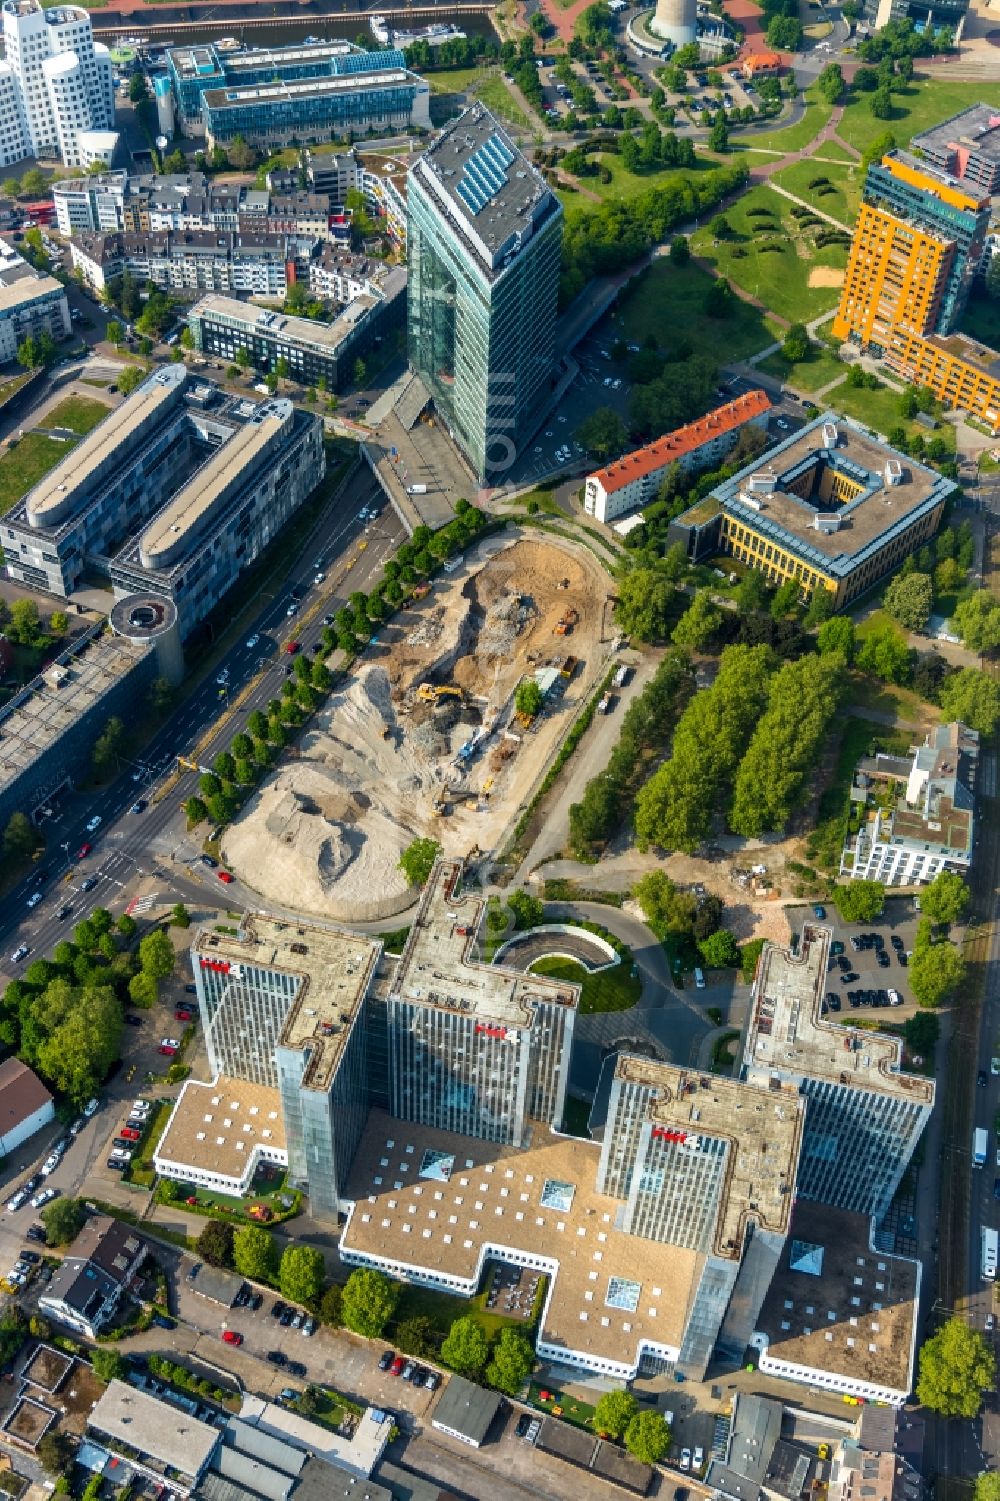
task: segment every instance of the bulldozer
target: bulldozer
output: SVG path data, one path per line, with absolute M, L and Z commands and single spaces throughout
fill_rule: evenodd
M 565 611 L 556 624 L 554 628 L 554 633 L 561 636 L 567 635 L 577 623 L 579 619 L 579 613 L 576 609 L 571 607 Z

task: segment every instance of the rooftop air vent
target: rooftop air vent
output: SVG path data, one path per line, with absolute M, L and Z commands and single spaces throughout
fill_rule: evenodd
M 831 422 L 827 422 L 823 424 L 822 435 L 823 447 L 828 450 L 836 447 L 838 442 L 838 430 L 836 424 Z

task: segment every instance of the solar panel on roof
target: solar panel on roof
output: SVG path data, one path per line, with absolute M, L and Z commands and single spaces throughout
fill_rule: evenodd
M 516 159 L 514 151 L 495 133 L 479 146 L 466 163 L 456 191 L 473 214 L 478 214 L 500 191 L 506 183 L 506 170 Z

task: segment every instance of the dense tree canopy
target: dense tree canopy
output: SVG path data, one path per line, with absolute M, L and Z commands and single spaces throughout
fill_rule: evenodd
M 233 1267 L 240 1275 L 256 1281 L 268 1282 L 273 1278 L 277 1264 L 277 1250 L 273 1235 L 261 1225 L 246 1225 L 236 1229 L 233 1239 Z
M 723 619 L 723 611 L 715 603 L 708 588 L 697 591 L 690 605 L 678 621 L 671 636 L 675 644 L 697 650 L 705 648 L 719 629 Z
M 933 605 L 934 593 L 933 581 L 929 575 L 918 572 L 896 575 L 887 586 L 884 597 L 885 610 L 906 629 L 916 631 L 922 630 L 930 616 Z
M 970 895 L 968 887 L 959 873 L 945 870 L 940 872 L 921 894 L 921 909 L 925 916 L 935 923 L 949 925 L 959 920 L 967 908 Z
M 1000 600 L 986 589 L 977 591 L 958 604 L 952 618 L 953 627 L 968 648 L 978 653 L 992 652 L 1000 646 Z
M 965 978 L 966 966 L 963 954 L 956 944 L 946 939 L 933 942 L 929 920 L 919 925 L 913 953 L 909 963 L 909 983 L 919 1006 L 933 1010 L 954 993 Z
M 504 1328 L 492 1348 L 489 1362 L 486 1368 L 486 1378 L 491 1386 L 512 1396 L 516 1395 L 533 1369 L 535 1357 L 531 1343 L 521 1331 L 513 1328 Z
M 470 1316 L 464 1316 L 454 1320 L 441 1347 L 441 1357 L 444 1362 L 459 1373 L 467 1375 L 481 1371 L 486 1364 L 488 1355 L 488 1344 L 485 1333 L 476 1319 Z
M 668 1452 L 671 1441 L 671 1431 L 664 1416 L 655 1410 L 647 1409 L 634 1415 L 626 1428 L 624 1438 L 626 1448 L 640 1462 L 651 1465 L 657 1464 Z
M 405 874 L 410 885 L 418 887 L 426 883 L 434 863 L 440 853 L 440 845 L 434 840 L 427 838 L 415 838 L 404 850 L 399 860 L 399 865 Z
M 321 1295 L 325 1278 L 325 1266 L 322 1252 L 313 1245 L 288 1245 L 282 1253 L 279 1271 L 279 1285 L 283 1296 L 293 1302 L 311 1307 L 317 1305 Z
M 736 774 L 730 822 L 734 831 L 748 838 L 783 830 L 801 799 L 808 779 L 813 774 L 825 736 L 836 714 L 844 691 L 844 673 L 837 657 L 807 656 L 785 664 L 770 681 L 766 708 Z
M 948 1320 L 937 1333 L 925 1342 L 920 1351 L 916 1392 L 919 1403 L 946 1418 L 975 1418 L 982 1404 L 983 1392 L 994 1387 L 996 1376 L 996 1359 L 992 1349 L 983 1335 L 960 1318 L 955 1317 Z
M 619 624 L 624 632 L 643 641 L 654 642 L 665 639 L 673 611 L 675 594 L 673 584 L 658 570 L 639 567 L 624 573 L 619 580 L 617 590 L 616 615 Z
M 398 1286 L 390 1281 L 383 1273 L 373 1268 L 357 1268 L 351 1274 L 344 1286 L 341 1309 L 344 1327 L 367 1338 L 376 1338 L 381 1335 L 393 1314 L 398 1300 Z
M 938 693 L 944 721 L 958 721 L 986 736 L 991 734 L 1000 720 L 1000 687 L 994 679 L 978 669 L 967 667 L 945 678 Z
M 682 714 L 675 730 L 671 757 L 655 772 L 637 796 L 635 826 L 640 849 L 655 845 L 692 852 L 708 835 L 714 814 L 728 799 L 735 774 L 766 703 L 772 655 L 767 647 L 732 646 L 723 652 L 717 677 L 711 687 L 697 694 Z
M 871 922 L 883 911 L 885 899 L 885 886 L 880 882 L 872 880 L 856 879 L 836 888 L 834 894 L 834 902 L 844 922 Z
M 629 1425 L 638 1412 L 638 1403 L 631 1393 L 623 1389 L 614 1389 L 603 1393 L 596 1403 L 591 1422 L 596 1432 L 617 1440 L 623 1437 Z

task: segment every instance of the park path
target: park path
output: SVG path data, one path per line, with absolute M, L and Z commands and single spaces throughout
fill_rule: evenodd
M 850 226 L 835 218 L 829 214 L 815 207 L 807 201 L 777 183 L 770 183 L 770 188 L 788 200 L 809 210 L 810 214 L 825 221 L 832 226 L 849 234 L 851 230 Z

